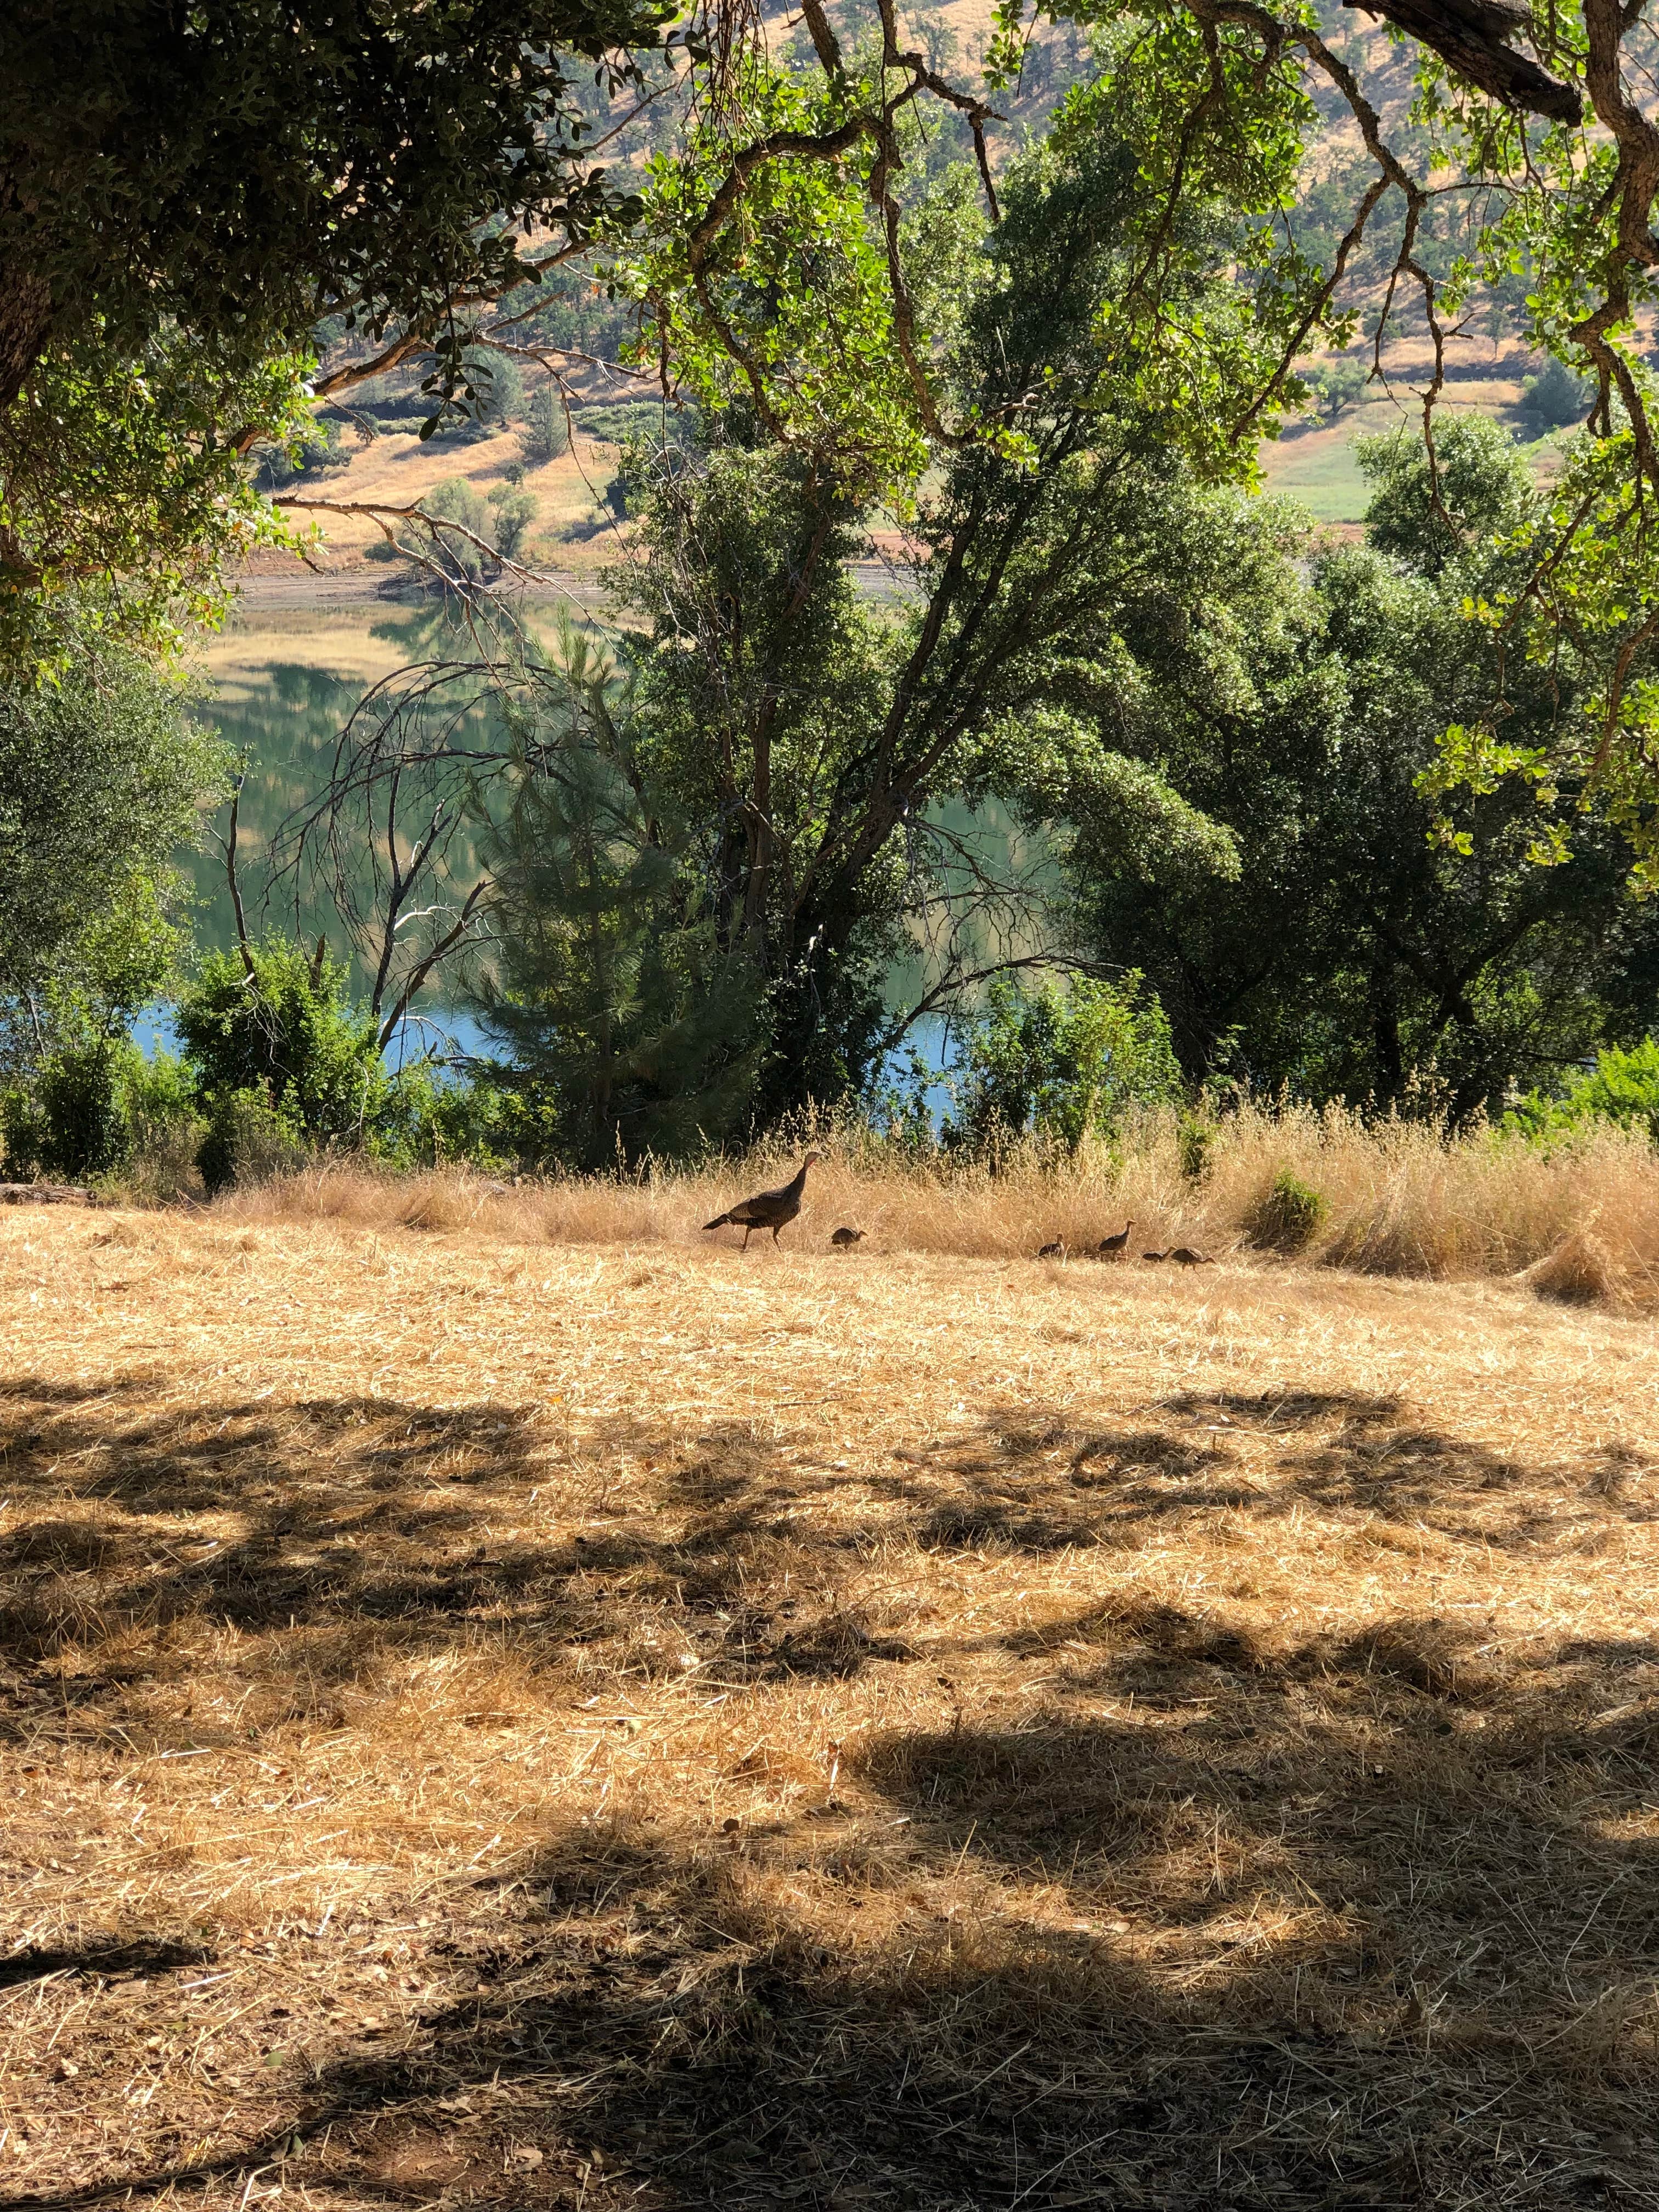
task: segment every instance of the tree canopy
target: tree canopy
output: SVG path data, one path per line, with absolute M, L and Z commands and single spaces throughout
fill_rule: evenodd
M 1538 866 L 1541 811 L 1523 779 L 1449 793 L 1437 747 L 1442 732 L 1494 687 L 1492 641 L 1465 620 L 1463 605 L 1517 560 L 1496 547 L 1541 503 L 1526 465 L 1496 427 L 1474 417 L 1449 425 L 1443 439 L 1443 481 L 1459 490 L 1454 518 L 1434 505 L 1420 445 L 1408 437 L 1371 441 L 1362 450 L 1373 484 L 1365 547 L 1327 548 L 1310 559 L 1307 577 L 1263 569 L 1254 602 L 1236 599 L 1235 685 L 1225 694 L 1166 689 L 1152 702 L 1165 773 L 1184 798 L 1233 835 L 1241 866 L 1232 880 L 1150 881 L 1127 855 L 1085 833 L 1070 865 L 1085 934 L 1098 955 L 1143 966 L 1165 1006 L 1190 1077 L 1243 1076 L 1261 1088 L 1402 1106 L 1412 1095 L 1461 1119 L 1501 1101 L 1511 1084 L 1548 1083 L 1601 1040 L 1639 1037 L 1653 1016 L 1659 920 L 1628 894 L 1624 846 L 1606 819 L 1588 827 L 1558 866 Z M 1519 667 L 1507 684 L 1514 741 L 1546 738 L 1583 672 L 1569 653 L 1552 673 Z
M 0 1060 L 9 1064 L 67 1026 L 118 1027 L 160 988 L 177 951 L 175 854 L 200 834 L 203 805 L 217 800 L 226 776 L 224 747 L 191 713 L 189 696 L 138 656 L 102 638 L 94 621 L 82 620 L 68 672 L 56 685 L 0 688 Z
M 434 346 L 473 295 L 497 296 L 536 265 L 528 240 L 550 234 L 553 253 L 584 239 L 616 198 L 604 168 L 586 158 L 577 68 L 594 64 L 614 84 L 629 70 L 629 50 L 656 45 L 665 10 L 640 0 L 210 0 L 187 7 L 170 0 L 23 0 L 0 24 L 0 261 L 9 277 L 0 311 L 0 409 L 17 398 L 46 349 L 92 336 L 125 357 L 139 357 L 163 328 L 177 328 L 226 375 L 306 345 L 320 319 L 337 314 L 374 337 L 416 334 Z

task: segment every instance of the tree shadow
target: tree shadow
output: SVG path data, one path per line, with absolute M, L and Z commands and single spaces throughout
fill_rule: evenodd
M 657 1840 L 623 1820 L 551 1832 L 491 1931 L 474 1992 L 423 2009 L 402 2051 L 338 2047 L 262 2140 L 220 2168 L 327 2187 L 334 2202 L 410 2202 L 449 2189 L 487 2203 L 708 2207 L 1113 2208 L 1646 2204 L 1659 2175 L 1650 2129 L 1659 1910 L 1655 1840 L 1607 1832 L 1651 1788 L 1654 1722 L 1598 1729 L 1565 1695 L 1503 1703 L 1481 1729 L 1440 1733 L 1430 1703 L 1359 1662 L 1325 1655 L 1337 1702 L 1316 1718 L 1291 1709 L 1296 1669 L 1254 1687 L 1248 1705 L 1164 1711 L 1155 1722 L 1048 1710 L 1027 1726 L 888 1730 L 860 1754 L 863 1806 L 830 1822 L 789 1820 L 750 1834 Z M 1537 1791 L 1540 1769 L 1596 1775 L 1595 1820 Z M 776 1875 L 835 1895 L 827 1917 L 781 1904 Z M 177 2170 L 128 2179 L 139 2190 L 175 2185 Z
M 1034 1420 L 1030 1407 L 989 1417 L 971 1432 L 903 1455 L 932 1473 L 939 1493 L 916 1534 L 934 1548 L 975 1548 L 988 1544 L 1039 1554 L 1075 1546 L 1140 1544 L 1159 1522 L 1182 1522 L 1226 1511 L 1271 1522 L 1313 1508 L 1328 1516 L 1359 1515 L 1489 1548 L 1526 1551 L 1623 1522 L 1633 1525 L 1659 1517 L 1659 1492 L 1636 1496 L 1633 1487 L 1655 1463 L 1627 1447 L 1599 1447 L 1577 1471 L 1534 1463 L 1502 1446 L 1419 1425 L 1399 1397 L 1362 1393 L 1178 1394 L 1133 1425 L 1081 1426 L 1073 1414 Z M 925 1483 L 911 1491 L 919 1504 L 928 1496 Z
M 31 1946 L 0 1958 L 0 1990 L 70 1974 L 104 1981 L 173 1972 L 213 1961 L 216 1954 L 210 1947 L 160 1940 L 128 1942 L 108 1939 L 64 1948 Z
M 1030 1698 L 982 1714 L 958 1691 L 947 1723 L 867 1713 L 840 1789 L 763 1820 L 561 1816 L 471 1923 L 433 1938 L 467 1984 L 410 2002 L 398 2050 L 337 2033 L 280 2077 L 276 2120 L 214 2166 L 154 2163 L 109 2192 L 155 2193 L 225 2175 L 319 2190 L 330 2203 L 673 2207 L 1260 2212 L 1279 2207 L 1646 2205 L 1659 2191 L 1648 2108 L 1658 2057 L 1659 1894 L 1651 1823 L 1659 1706 L 1607 1703 L 1607 1678 L 1659 1660 L 1646 1634 L 1570 1638 L 1498 1666 L 1479 1626 L 1402 1610 L 1325 1635 L 1294 1635 L 1127 1589 L 1040 1626 L 892 1633 L 849 1594 L 864 1536 L 816 1509 L 835 1470 L 742 1423 L 693 1432 L 640 1417 L 574 1438 L 520 1409 L 349 1398 L 280 1409 L 242 1397 L 155 1416 L 143 1393 L 15 1385 L 0 1395 L 8 1492 L 40 1508 L 0 1548 L 0 1614 L 15 1656 L 46 1660 L 89 1632 L 198 1618 L 244 1632 L 301 1629 L 325 1691 L 381 1640 L 446 1649 L 481 1617 L 528 1630 L 549 1650 L 620 1649 L 641 1617 L 666 1620 L 713 1695 L 921 1667 L 987 1649 L 1044 1664 Z M 1516 1547 L 1581 1516 L 1642 1516 L 1637 1462 L 1601 1457 L 1578 1472 L 1522 1466 L 1480 1442 L 1427 1434 L 1395 1401 L 1314 1395 L 1185 1398 L 1099 1429 L 1020 1410 L 905 1453 L 878 1533 L 888 1546 L 1002 1547 L 1017 1557 L 1129 1541 L 1178 1515 L 1428 1514 L 1474 1543 L 1471 1498 Z M 49 1673 L 68 1741 L 120 1716 L 127 1678 L 112 1659 L 102 1674 Z M 167 1970 L 161 1939 L 38 1955 L 12 1978 Z M 536 1490 L 557 1500 L 551 1534 L 503 1534 L 504 1505 Z M 27 1668 L 0 1690 L 5 1726 L 39 1733 Z M 606 1470 L 651 1468 L 635 1492 Z

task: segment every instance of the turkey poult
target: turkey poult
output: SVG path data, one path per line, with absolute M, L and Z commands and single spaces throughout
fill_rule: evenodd
M 793 1181 L 781 1188 L 747 1197 L 703 1226 L 706 1232 L 725 1225 L 741 1226 L 744 1232 L 743 1249 L 746 1250 L 750 1235 L 755 1228 L 770 1228 L 776 1243 L 780 1229 L 795 1219 L 799 1212 L 808 1170 L 824 1157 L 817 1152 L 808 1152 Z
M 1121 1256 L 1125 1253 L 1133 1225 L 1133 1220 L 1127 1222 L 1121 1232 L 1102 1240 L 1097 1249 L 1101 1257 L 1110 1258 Z
M 850 1249 L 864 1238 L 866 1232 L 860 1229 L 843 1225 L 838 1227 L 833 1231 L 830 1240 L 832 1246 L 843 1251 Z
M 1211 1255 L 1188 1247 L 1182 1246 L 1170 1249 L 1165 1255 L 1168 1259 L 1186 1266 L 1214 1264 Z

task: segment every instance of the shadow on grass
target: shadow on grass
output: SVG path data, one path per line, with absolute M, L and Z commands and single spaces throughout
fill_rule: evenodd
M 400 2051 L 337 2039 L 283 2087 L 277 2120 L 218 2166 L 128 2170 L 107 2197 L 222 2181 L 314 2188 L 337 2205 L 450 2200 L 520 2207 L 897 2207 L 907 2212 L 1272 2212 L 1272 2208 L 1649 2206 L 1659 2193 L 1650 2104 L 1659 2060 L 1659 1869 L 1650 1833 L 1659 1709 L 1608 1702 L 1607 1676 L 1659 1659 L 1646 1634 L 1563 1642 L 1505 1668 L 1482 1656 L 1480 1626 L 1402 1613 L 1328 1637 L 1267 1638 L 1237 1620 L 1127 1594 L 1038 1628 L 896 1638 L 861 1620 L 844 1587 L 866 1547 L 1132 1544 L 1135 1522 L 1340 1509 L 1430 1519 L 1455 1540 L 1518 1548 L 1594 1521 L 1639 1516 L 1632 1466 L 1529 1468 L 1475 1440 L 1425 1435 L 1392 1400 L 1182 1400 L 1099 1431 L 1021 1413 L 912 1451 L 867 1530 L 813 1511 L 836 1472 L 744 1427 L 683 1434 L 632 1422 L 574 1443 L 506 1406 L 450 1412 L 374 1399 L 283 1408 L 229 1401 L 155 1420 L 134 1393 L 51 1394 L 17 1385 L 0 1404 L 9 1495 L 41 1503 L 0 1555 L 11 1648 L 60 1655 L 94 1626 L 204 1620 L 339 1635 L 342 1672 L 377 1638 L 441 1644 L 480 1619 L 532 1629 L 552 1646 L 620 1647 L 630 1613 L 669 1618 L 716 1690 L 951 1661 L 989 1648 L 1049 1667 L 1018 1722 L 958 1702 L 951 1724 L 868 1729 L 839 1805 L 726 1829 L 599 1818 L 556 1828 L 490 1904 L 488 1928 L 447 1938 L 477 1987 L 412 2012 Z M 569 1533 L 528 1542 L 483 1535 L 515 1495 L 572 1483 Z M 118 1711 L 122 1681 L 64 1675 L 70 1730 Z M 1247 1425 L 1275 1441 L 1267 1469 L 1226 1433 Z
M 1659 2175 L 1650 2125 L 1659 1906 L 1654 1844 L 1612 1839 L 1540 1790 L 1540 1774 L 1594 1771 L 1601 1821 L 1634 1809 L 1651 1774 L 1652 1723 L 1608 1731 L 1541 1705 L 1497 1708 L 1479 1733 L 1439 1735 L 1428 1713 L 1376 1705 L 1375 1677 L 1354 1673 L 1374 1702 L 1363 1739 L 1332 1717 L 1310 1723 L 1284 1705 L 1218 1705 L 1177 1728 L 1042 1714 L 1030 1729 L 890 1732 L 866 1747 L 860 1812 L 678 1847 L 615 1823 L 551 1834 L 478 1953 L 477 1992 L 424 2011 L 404 2051 L 337 2047 L 263 2139 L 218 2169 L 324 2189 L 331 2203 L 410 2202 L 447 2191 L 471 2203 L 706 2207 L 1169 2208 L 1648 2205 Z M 781 1906 L 751 1876 L 777 1871 L 840 1897 L 841 1935 Z M 914 1899 L 896 1927 L 860 1928 L 899 1885 Z M 125 2176 L 124 2187 L 160 2191 L 184 2178 L 175 2170 Z
M 204 1945 L 161 1941 L 125 1942 L 94 1940 L 78 1947 L 29 1947 L 0 1957 L 0 1990 L 70 1975 L 102 1981 L 171 1972 L 210 1962 L 216 1954 Z

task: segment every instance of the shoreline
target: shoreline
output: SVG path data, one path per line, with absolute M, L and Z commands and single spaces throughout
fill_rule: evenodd
M 291 569 L 246 569 L 234 582 L 234 596 L 222 635 L 233 631 L 243 616 L 376 608 L 386 611 L 415 611 L 434 604 L 431 595 L 388 589 L 386 571 L 356 564 L 331 571 L 312 570 L 296 562 Z M 494 595 L 504 604 L 546 606 L 571 603 L 592 612 L 605 608 L 609 594 L 596 571 L 548 571 L 544 583 L 515 585 Z M 902 574 L 882 558 L 866 558 L 848 562 L 848 571 L 861 598 L 896 601 L 908 596 Z

